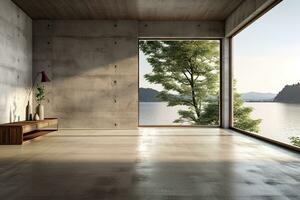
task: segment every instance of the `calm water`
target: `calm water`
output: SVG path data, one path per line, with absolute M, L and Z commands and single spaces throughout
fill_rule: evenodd
M 140 102 L 139 105 L 139 124 L 142 125 L 175 125 L 177 124 L 173 123 L 174 120 L 179 118 L 179 116 L 177 112 L 181 109 L 185 109 L 187 107 L 183 106 L 167 107 L 167 103 L 165 102 Z
M 264 136 L 278 140 L 282 142 L 289 142 L 288 138 L 292 136 L 300 136 L 300 104 L 269 103 L 245 103 L 246 106 L 250 106 L 254 108 L 252 115 L 253 118 L 257 118 L 262 119 L 261 128 L 260 134 Z M 173 121 L 179 117 L 177 113 L 178 109 L 183 108 L 184 110 L 184 106 L 180 107 L 167 107 L 167 103 L 157 102 L 140 102 L 140 125 L 174 125 Z
M 283 142 L 289 143 L 289 137 L 294 136 L 300 136 L 300 104 L 273 103 L 245 103 L 246 106 L 254 107 L 254 111 L 252 113 L 252 118 L 258 118 L 263 120 L 260 126 L 261 131 L 260 132 L 261 135 Z

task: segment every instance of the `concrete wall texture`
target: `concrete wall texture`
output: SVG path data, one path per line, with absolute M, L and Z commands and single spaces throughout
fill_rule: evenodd
M 211 37 L 222 38 L 224 35 L 224 23 L 218 22 L 163 22 L 159 23 L 155 22 L 146 22 L 140 23 L 136 21 L 109 21 L 93 20 L 89 21 L 67 20 L 52 21 L 42 20 L 40 21 L 34 21 L 33 30 L 34 45 L 33 50 L 33 75 L 42 70 L 47 72 L 52 80 L 47 86 L 49 101 L 46 105 L 46 116 L 60 118 L 60 128 L 71 128 L 130 129 L 138 127 L 138 37 L 165 37 L 169 36 L 180 37 Z M 168 25 L 172 28 L 167 29 Z
M 34 39 L 33 58 L 34 74 L 41 70 L 45 70 L 52 81 L 47 84 L 48 96 L 50 102 L 45 104 L 46 116 L 51 117 L 58 117 L 60 120 L 60 127 L 65 128 L 105 128 L 110 129 L 114 128 L 125 129 L 136 128 L 138 119 L 138 68 L 137 25 L 135 21 L 120 21 L 116 22 L 108 21 L 35 21 L 33 31 Z
M 25 120 L 25 109 L 27 102 L 27 89 L 30 87 L 32 78 L 32 21 L 24 12 L 9 0 L 0 0 L 0 123 L 6 123 L 12 121 Z

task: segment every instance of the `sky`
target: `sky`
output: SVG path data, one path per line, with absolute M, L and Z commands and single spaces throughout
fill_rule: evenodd
M 152 84 L 148 82 L 148 81 L 144 79 L 144 75 L 152 72 L 152 68 L 150 64 L 147 62 L 146 58 L 147 58 L 141 50 L 139 52 L 139 87 L 148 88 L 152 88 L 156 90 L 161 91 L 163 90 L 163 87 L 161 85 L 157 84 Z
M 264 92 L 277 93 L 287 84 L 292 84 L 300 82 L 300 0 L 283 0 L 282 2 L 257 20 L 233 38 L 233 69 L 234 77 L 237 81 L 237 90 L 242 93 L 254 91 L 255 92 Z M 149 84 L 143 77 L 144 74 L 152 72 L 151 64 L 147 63 L 145 55 L 140 51 L 139 65 L 140 67 L 140 87 L 153 88 L 160 91 L 163 88 L 159 85 Z
M 300 11 L 300 0 L 283 0 L 283 1 L 233 38 L 233 67 L 234 77 L 237 81 L 237 90 L 242 93 L 251 91 L 260 92 L 266 92 L 277 93 L 287 84 L 294 84 L 300 82 Z

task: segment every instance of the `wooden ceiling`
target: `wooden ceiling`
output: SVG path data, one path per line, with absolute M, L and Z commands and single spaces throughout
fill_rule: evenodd
M 126 20 L 153 20 L 157 21 L 170 20 L 181 20 L 185 21 L 192 20 L 225 20 L 230 13 L 237 8 L 237 6 L 244 0 L 12 0 L 33 19 L 106 19 L 115 20 L 119 19 Z

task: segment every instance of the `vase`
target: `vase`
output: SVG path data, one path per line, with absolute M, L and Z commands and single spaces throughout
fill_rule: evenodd
M 26 121 L 28 121 L 32 120 L 32 107 L 29 101 L 28 102 L 28 103 L 26 107 Z
M 40 118 L 37 112 L 34 116 L 34 120 L 37 120 L 35 121 L 40 120 Z
M 44 106 L 41 104 L 39 104 L 37 108 L 37 112 L 39 116 L 40 121 L 41 120 L 44 120 Z

